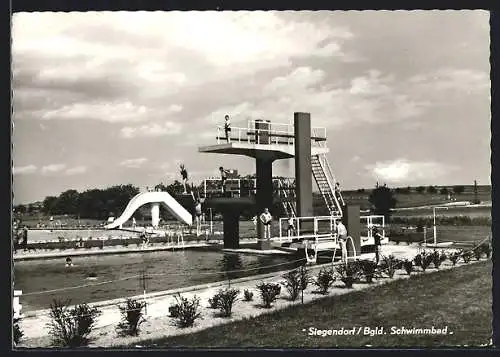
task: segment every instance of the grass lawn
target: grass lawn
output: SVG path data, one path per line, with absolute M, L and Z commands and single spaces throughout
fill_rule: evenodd
M 401 280 L 344 295 L 325 298 L 309 304 L 301 305 L 249 319 L 230 323 L 187 335 L 175 336 L 141 342 L 141 346 L 162 348 L 169 347 L 210 347 L 301 348 L 362 347 L 369 345 L 376 347 L 407 347 L 476 346 L 489 343 L 491 335 L 492 305 L 491 291 L 492 287 L 491 269 L 492 265 L 490 260 L 445 271 L 413 276 L 409 279 Z M 351 336 L 308 336 L 309 327 L 320 329 L 351 329 L 384 327 L 386 334 L 373 336 L 362 334 Z M 448 328 L 448 335 L 391 335 L 391 326 L 411 328 Z

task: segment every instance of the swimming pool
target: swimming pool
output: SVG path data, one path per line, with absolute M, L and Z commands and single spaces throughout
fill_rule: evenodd
M 48 308 L 53 299 L 70 300 L 72 304 L 87 303 L 143 294 L 143 272 L 146 276 L 145 285 L 148 293 L 235 278 L 266 273 L 294 268 L 301 264 L 294 256 L 251 255 L 245 254 L 203 250 L 186 250 L 184 251 L 165 251 L 102 256 L 73 257 L 73 267 L 65 268 L 65 259 L 26 261 L 16 262 L 14 266 L 15 288 L 24 291 L 21 300 L 24 311 L 28 311 Z M 97 278 L 89 278 L 92 272 Z M 62 290 L 49 292 L 56 289 Z

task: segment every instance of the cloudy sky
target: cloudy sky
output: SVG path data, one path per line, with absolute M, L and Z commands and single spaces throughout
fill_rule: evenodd
M 372 187 L 377 180 L 392 186 L 439 184 L 471 184 L 475 178 L 479 184 L 490 184 L 490 147 L 489 14 L 483 11 L 355 11 L 349 12 L 152 12 L 18 13 L 13 16 L 13 165 L 15 203 L 27 203 L 73 188 L 79 190 L 129 183 L 143 187 L 178 178 L 178 162 L 183 161 L 194 180 L 217 174 L 216 170 L 220 165 L 247 173 L 255 171 L 251 158 L 198 153 L 198 146 L 215 144 L 216 127 L 227 113 L 233 117 L 233 126 L 246 126 L 246 119 L 262 118 L 281 123 L 291 123 L 294 111 L 310 112 L 313 126 L 327 127 L 330 165 L 344 188 Z M 275 174 L 292 174 L 293 161 L 288 160 L 274 163 Z

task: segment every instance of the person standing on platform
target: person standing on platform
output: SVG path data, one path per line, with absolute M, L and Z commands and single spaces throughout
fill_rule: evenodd
M 295 234 L 294 220 L 293 217 L 289 217 L 288 220 L 288 226 L 287 230 L 288 234 L 288 237 L 290 237 Z
M 381 244 L 381 239 L 382 237 L 378 230 L 376 226 L 374 226 L 372 232 L 374 238 L 375 254 L 376 264 L 378 265 L 380 257 L 378 256 L 380 255 L 379 248 Z
M 264 225 L 264 238 L 270 239 L 271 237 L 271 228 L 272 216 L 269 211 L 268 208 L 265 208 L 263 213 L 260 215 L 260 219 L 261 221 Z
M 222 193 L 226 192 L 225 191 L 225 185 L 227 178 L 227 172 L 222 166 L 218 168 L 220 169 L 219 170 L 221 175 L 222 189 Z
M 180 171 L 182 179 L 184 190 L 184 192 L 182 193 L 186 194 L 187 192 L 187 188 L 188 174 L 186 169 L 184 165 L 185 164 L 180 164 Z
M 342 262 L 347 265 L 347 260 L 348 256 L 347 251 L 347 230 L 344 224 L 340 221 L 337 225 L 337 232 L 339 240 L 339 244 L 341 249 L 342 257 Z
M 224 129 L 227 142 L 228 143 L 230 143 L 231 139 L 231 125 L 229 115 L 226 114 L 225 117 Z

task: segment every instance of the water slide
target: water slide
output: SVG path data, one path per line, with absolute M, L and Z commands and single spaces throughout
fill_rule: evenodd
M 104 227 L 107 229 L 113 229 L 119 227 L 125 223 L 130 219 L 137 209 L 146 204 L 153 203 L 162 203 L 176 219 L 188 225 L 192 225 L 192 215 L 167 192 L 159 192 L 155 191 L 151 192 L 140 193 L 132 198 L 126 207 L 121 216 L 109 224 Z

